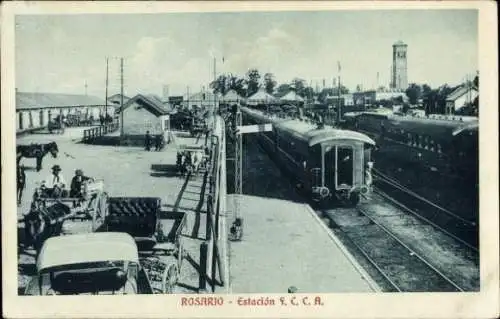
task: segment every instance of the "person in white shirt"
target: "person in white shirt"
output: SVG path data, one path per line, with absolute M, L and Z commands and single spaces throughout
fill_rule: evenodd
M 43 183 L 44 188 L 47 195 L 53 197 L 68 197 L 68 192 L 66 188 L 66 181 L 61 173 L 61 169 L 59 165 L 54 165 L 52 168 L 52 173 Z

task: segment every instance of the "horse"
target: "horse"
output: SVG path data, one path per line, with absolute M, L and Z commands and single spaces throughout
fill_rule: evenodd
M 32 205 L 30 212 L 24 216 L 25 236 L 25 241 L 24 246 L 28 247 L 32 246 L 38 254 L 43 244 L 48 238 L 61 235 L 64 221 L 64 217 L 68 211 L 69 208 L 64 205 L 65 204 L 58 203 L 46 208 L 35 199 Z
M 19 165 L 20 161 L 22 157 L 31 158 L 36 158 L 36 168 L 38 173 L 42 168 L 42 161 L 44 156 L 50 152 L 53 158 L 57 158 L 59 150 L 56 142 L 49 142 L 51 143 L 43 144 L 19 145 L 17 145 L 17 164 Z
M 193 168 L 193 172 L 196 174 L 198 173 L 199 167 L 203 159 L 203 153 L 200 151 L 198 151 L 193 153 L 193 159 L 192 164 Z
M 26 181 L 25 167 L 21 165 L 17 165 L 17 203 L 18 207 L 21 204 L 22 196 L 24 189 L 25 189 Z
M 185 175 L 186 171 L 186 160 L 187 158 L 184 152 L 177 152 L 177 161 L 176 163 L 178 172 L 179 172 L 181 177 L 183 177 Z

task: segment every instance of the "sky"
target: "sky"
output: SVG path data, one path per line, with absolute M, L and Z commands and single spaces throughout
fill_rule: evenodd
M 109 57 L 109 96 L 120 91 L 120 57 L 124 57 L 124 94 L 132 96 L 137 93 L 162 94 L 163 85 L 168 85 L 170 95 L 184 94 L 189 86 L 190 92 L 199 91 L 214 78 L 214 58 L 216 75 L 229 72 L 242 76 L 251 68 L 257 68 L 261 74 L 272 72 L 279 83 L 289 82 L 296 77 L 304 79 L 313 86 L 331 86 L 334 77 L 338 77 L 338 61 L 341 66 L 341 82 L 353 91 L 359 83 L 365 89 L 389 85 L 393 43 L 400 40 L 408 45 L 408 83 L 426 83 L 434 87 L 447 83 L 453 85 L 461 83 L 468 74 L 475 75 L 478 68 L 478 10 L 417 10 L 359 11 L 197 13 L 46 15 L 16 15 L 15 46 L 16 87 L 21 91 L 84 94 L 86 83 L 88 95 L 105 96 L 106 57 Z

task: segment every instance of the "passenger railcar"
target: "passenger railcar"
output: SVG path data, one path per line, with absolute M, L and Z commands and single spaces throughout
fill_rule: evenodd
M 359 202 L 360 194 L 369 191 L 366 183 L 369 163 L 371 150 L 375 143 L 371 138 L 364 134 L 352 131 L 336 129 L 329 127 L 319 128 L 311 123 L 303 121 L 274 117 L 252 109 L 241 107 L 244 121 L 249 124 L 273 123 L 273 131 L 260 133 L 262 144 L 270 154 L 274 155 L 276 160 L 286 168 L 298 182 L 301 188 L 311 196 L 317 202 L 326 203 L 333 199 L 338 200 L 345 204 L 354 206 Z
M 399 163 L 417 164 L 432 170 L 463 177 L 467 179 L 477 179 L 478 171 L 478 118 L 466 117 L 455 117 L 432 115 L 428 117 L 405 116 L 382 114 L 374 112 L 361 112 L 357 113 L 346 114 L 346 127 L 368 135 L 377 141 L 378 150 L 380 155 L 395 160 Z

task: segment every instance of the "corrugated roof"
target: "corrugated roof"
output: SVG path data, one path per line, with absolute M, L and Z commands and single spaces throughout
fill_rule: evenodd
M 118 93 L 113 95 L 109 97 L 108 96 L 108 101 L 112 102 L 116 102 L 120 103 L 121 101 L 121 94 Z M 131 99 L 130 98 L 124 95 L 123 96 L 124 103 Z
M 77 106 L 100 105 L 106 105 L 105 100 L 94 96 L 86 95 L 67 94 L 49 93 L 16 92 L 16 109 L 32 109 L 37 108 L 60 107 Z

